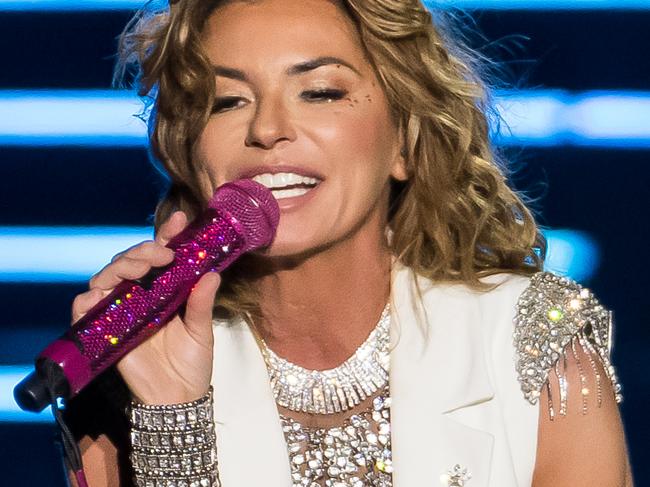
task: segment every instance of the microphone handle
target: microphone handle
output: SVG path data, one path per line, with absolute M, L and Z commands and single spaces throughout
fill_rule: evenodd
M 250 250 L 245 239 L 245 232 L 239 221 L 222 208 L 210 208 L 167 244 L 175 253 L 174 260 L 169 265 L 151 270 L 146 276 L 136 281 L 124 280 L 107 296 L 99 302 L 58 339 L 45 348 L 36 359 L 36 370 L 15 387 L 14 394 L 17 403 L 22 409 L 39 412 L 52 402 L 50 394 L 67 399 L 73 397 L 103 371 L 168 323 L 188 297 L 193 287 L 203 274 L 212 271 L 220 272 L 226 268 L 244 252 Z

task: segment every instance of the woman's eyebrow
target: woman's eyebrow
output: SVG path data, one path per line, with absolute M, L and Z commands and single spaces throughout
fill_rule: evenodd
M 356 68 L 349 63 L 337 57 L 327 56 L 324 56 L 299 63 L 289 67 L 286 71 L 287 75 L 293 76 L 305 73 L 326 65 L 341 65 L 350 69 L 359 75 L 362 75 Z M 247 82 L 249 81 L 247 76 L 243 71 L 233 68 L 217 65 L 213 66 L 213 68 L 215 75 L 237 80 Z
M 326 65 L 343 65 L 350 69 L 359 75 L 361 75 L 361 73 L 349 63 L 338 57 L 327 56 L 323 56 L 294 65 L 287 69 L 286 73 L 289 75 L 295 75 L 304 73 Z

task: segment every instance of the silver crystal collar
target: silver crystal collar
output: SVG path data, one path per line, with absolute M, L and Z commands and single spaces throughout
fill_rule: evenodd
M 263 353 L 269 373 L 271 385 L 277 404 L 293 411 L 320 414 L 330 414 L 348 410 L 356 406 L 380 389 L 388 384 L 390 327 L 390 305 L 387 303 L 376 326 L 362 344 L 349 359 L 333 369 L 319 371 L 303 368 L 280 357 L 268 348 L 264 340 L 260 339 Z

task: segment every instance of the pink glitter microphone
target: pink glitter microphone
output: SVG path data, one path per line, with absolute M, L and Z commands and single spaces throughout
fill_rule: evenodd
M 207 210 L 167 244 L 175 253 L 174 261 L 165 267 L 152 269 L 146 276 L 136 281 L 124 281 L 73 325 L 67 332 L 43 350 L 37 358 L 35 370 L 15 387 L 14 396 L 18 405 L 24 410 L 39 412 L 52 403 L 53 397 L 71 398 L 102 372 L 165 325 L 178 311 L 201 276 L 210 271 L 221 272 L 245 252 L 267 246 L 272 242 L 279 220 L 279 207 L 268 189 L 250 180 L 240 180 L 222 185 L 215 193 Z

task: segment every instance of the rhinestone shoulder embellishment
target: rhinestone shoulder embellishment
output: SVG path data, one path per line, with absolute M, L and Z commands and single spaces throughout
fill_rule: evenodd
M 577 361 L 576 341 L 580 344 L 587 355 L 596 379 L 599 405 L 601 398 L 600 372 L 594 360 L 599 359 L 614 389 L 617 403 L 621 401 L 620 388 L 613 366 L 610 361 L 612 316 L 611 312 L 602 306 L 592 292 L 570 279 L 547 272 L 538 272 L 531 277 L 530 284 L 520 296 L 516 308 L 514 341 L 517 357 L 516 368 L 524 397 L 532 404 L 538 403 L 542 388 L 546 385 L 550 371 L 554 369 L 558 376 L 560 387 L 560 414 L 566 415 L 567 386 L 561 359 L 570 349 Z M 583 412 L 586 412 L 586 395 L 590 392 L 583 386 Z M 583 367 L 578 362 L 582 383 L 586 381 Z M 549 414 L 554 417 L 553 404 L 549 399 Z
M 305 369 L 278 356 L 262 342 L 263 353 L 269 372 L 271 385 L 277 404 L 293 411 L 321 414 L 330 414 L 348 410 L 356 406 L 388 383 L 389 352 L 390 307 L 387 303 L 376 326 L 365 341 L 350 358 L 336 368 L 322 371 Z

